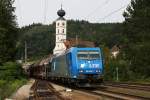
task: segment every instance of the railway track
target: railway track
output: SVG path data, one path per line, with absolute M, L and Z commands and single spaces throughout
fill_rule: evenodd
M 149 87 L 148 85 L 144 86 L 142 85 L 144 84 L 140 85 L 136 85 L 138 84 L 134 85 L 134 84 L 130 85 L 130 86 L 126 84 L 127 85 L 123 84 L 122 85 L 116 84 L 110 84 L 108 85 L 100 86 L 100 87 L 93 89 L 90 90 L 86 89 L 76 89 L 79 91 L 85 92 L 89 94 L 95 95 L 96 96 L 100 96 L 108 98 L 108 100 L 111 99 L 116 100 L 120 99 L 118 100 L 150 100 L 150 96 L 146 96 L 141 94 L 135 93 L 136 94 L 130 92 L 124 91 L 123 88 L 126 89 L 132 89 L 132 91 L 136 92 L 133 90 L 140 90 L 141 92 L 143 91 L 150 92 L 148 87 Z M 114 90 L 112 90 L 109 88 L 106 87 L 108 86 L 112 86 Z M 121 91 L 117 89 L 121 87 L 122 89 Z
M 135 83 L 137 84 L 127 83 L 113 83 L 109 82 L 111 83 L 104 83 L 104 86 L 119 87 L 122 88 L 132 89 L 145 91 L 150 92 L 150 84 L 139 84 Z
M 98 89 L 90 90 L 84 89 L 80 89 L 76 91 L 81 91 L 89 94 L 90 96 L 90 94 L 93 95 L 103 97 L 107 99 L 105 100 L 150 100 L 150 98 L 146 97 L 139 96 L 130 94 L 123 93 L 111 91 L 112 90 Z
M 76 89 L 78 88 L 72 88 L 76 91 L 78 91 L 89 94 L 89 95 L 93 95 L 106 98 L 113 100 L 119 100 L 117 99 L 122 100 L 150 100 L 150 97 L 146 97 L 133 94 L 123 92 L 115 91 L 114 91 L 110 89 L 104 88 L 102 85 L 102 87 L 90 89 L 85 88 L 79 89 L 81 88 Z M 32 87 L 31 86 L 32 94 L 31 92 L 32 96 L 28 99 L 31 100 L 64 100 L 64 99 L 52 86 L 49 82 L 41 80 L 36 80 Z M 118 88 L 116 85 L 116 89 Z
M 56 91 L 49 82 L 41 80 L 36 80 L 32 87 L 31 86 L 31 91 L 30 95 L 29 100 L 64 100 L 64 99 L 59 92 Z

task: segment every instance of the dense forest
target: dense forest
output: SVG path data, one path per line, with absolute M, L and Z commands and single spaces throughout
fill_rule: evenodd
M 99 46 L 105 46 L 109 48 L 113 47 L 114 45 L 119 44 L 119 40 L 120 42 L 122 37 L 121 34 L 122 30 L 122 24 L 120 23 L 115 23 L 93 24 L 86 21 L 80 21 L 68 20 L 67 23 L 67 38 L 76 38 L 77 35 L 79 39 L 91 41 L 98 45 Z M 24 58 L 24 50 L 25 40 L 27 43 L 28 57 L 29 61 L 31 59 L 42 57 L 45 55 L 47 55 L 52 52 L 55 45 L 55 23 L 49 25 L 35 24 L 34 24 L 24 27 L 20 29 L 20 42 L 19 40 L 20 48 L 18 53 L 18 57 L 20 58 Z

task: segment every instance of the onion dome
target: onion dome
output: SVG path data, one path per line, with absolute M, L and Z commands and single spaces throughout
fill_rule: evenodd
M 61 7 L 60 11 L 59 9 L 57 13 L 58 15 L 58 16 L 62 17 L 65 16 L 66 13 L 65 12 Z

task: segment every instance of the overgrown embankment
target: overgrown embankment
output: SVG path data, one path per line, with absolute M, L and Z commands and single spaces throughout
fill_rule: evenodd
M 14 92 L 20 87 L 27 82 L 27 78 L 25 76 L 23 72 L 23 70 L 20 64 L 19 64 L 12 62 L 7 62 L 2 65 L 0 65 L 0 100 L 2 99 L 2 100 L 7 97 L 12 96 L 10 95 Z

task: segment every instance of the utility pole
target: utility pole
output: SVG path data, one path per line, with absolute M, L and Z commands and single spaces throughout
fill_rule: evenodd
M 118 71 L 119 70 L 117 66 L 116 69 L 116 81 L 118 81 L 119 80 Z
M 27 42 L 25 40 L 25 64 L 27 61 Z
M 76 35 L 76 47 L 78 44 L 78 35 Z

